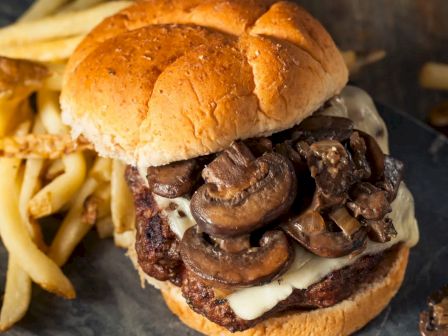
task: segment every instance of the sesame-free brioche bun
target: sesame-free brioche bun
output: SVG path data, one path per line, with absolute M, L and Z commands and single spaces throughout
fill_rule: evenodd
M 73 136 L 84 135 L 102 156 L 117 158 L 134 165 L 155 166 L 223 150 L 234 140 L 267 135 L 290 128 L 308 116 L 346 85 L 348 74 L 343 59 L 334 42 L 319 22 L 299 6 L 291 2 L 269 0 L 149 0 L 138 2 L 104 21 L 87 36 L 70 59 L 65 76 L 61 99 L 64 122 L 72 126 Z
M 408 260 L 409 248 L 401 244 L 398 249 L 392 250 L 377 268 L 374 281 L 366 284 L 351 297 L 331 307 L 309 311 L 291 311 L 276 317 L 270 318 L 245 331 L 232 333 L 191 310 L 182 296 L 179 288 L 172 285 L 162 287 L 162 295 L 170 310 L 175 314 L 189 327 L 209 336 L 322 336 L 340 336 L 349 335 L 360 329 L 381 312 L 395 295 L 402 283 Z

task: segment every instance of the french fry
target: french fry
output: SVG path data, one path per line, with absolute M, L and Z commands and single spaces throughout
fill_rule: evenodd
M 4 244 L 9 253 L 13 256 L 17 263 L 31 278 L 35 282 L 46 290 L 72 300 L 76 296 L 75 291 L 71 283 L 65 276 L 57 265 L 52 261 L 41 251 L 37 247 L 33 242 L 23 221 L 20 214 L 17 197 L 13 197 L 10 191 L 15 189 L 15 183 L 12 177 L 16 176 L 20 160 L 14 159 L 0 158 L 0 191 L 0 212 L 2 216 L 0 223 L 0 234 Z
M 117 247 L 128 249 L 133 243 L 135 239 L 135 234 L 134 230 L 131 230 L 120 233 L 114 232 L 114 242 Z
M 112 160 L 104 158 L 98 157 L 95 162 L 90 173 L 91 176 L 97 180 L 103 182 L 108 182 L 111 180 L 112 164 Z
M 65 264 L 75 248 L 82 239 L 89 231 L 92 227 L 94 223 L 89 220 L 83 220 L 84 206 L 86 201 L 102 183 L 106 182 L 107 174 L 100 174 L 99 172 L 110 167 L 110 160 L 102 158 L 97 158 L 90 172 L 88 177 L 75 197 L 68 213 L 64 219 L 50 247 L 48 255 L 60 266 Z
M 44 127 L 48 133 L 53 134 L 68 134 L 68 129 L 62 122 L 60 114 L 61 114 L 59 103 L 59 93 L 46 90 L 40 90 L 37 95 L 37 104 L 40 118 Z
M 29 232 L 33 240 L 41 250 L 46 251 L 46 246 L 40 226 L 38 222 L 29 218 L 28 207 L 28 203 L 38 189 L 40 182 L 39 177 L 44 165 L 44 160 L 40 159 L 31 159 L 26 161 L 23 180 L 21 185 L 19 199 L 19 208 L 22 219 L 27 226 Z M 38 134 L 42 133 L 44 130 L 43 126 L 39 118 L 36 118 L 35 124 L 33 128 L 33 133 Z
M 111 189 L 110 184 L 111 183 L 108 182 L 101 184 L 97 189 L 92 196 L 95 201 L 97 204 L 97 217 L 100 219 L 111 215 Z
M 125 180 L 125 172 L 126 166 L 118 160 L 114 160 L 112 169 L 111 190 L 111 210 L 115 233 L 121 233 L 133 229 L 135 224 L 135 210 L 132 195 Z
M 108 238 L 113 236 L 113 234 L 114 226 L 113 228 L 112 218 L 109 216 L 103 218 L 98 220 L 96 223 L 96 227 L 99 238 L 102 239 Z
M 81 153 L 74 153 L 63 157 L 65 172 L 56 178 L 36 194 L 29 202 L 29 212 L 33 218 L 41 218 L 57 212 L 67 204 L 82 185 L 86 174 L 86 167 L 84 158 Z
M 59 8 L 70 1 L 68 0 L 36 0 L 30 7 L 19 19 L 18 22 L 25 22 L 40 19 L 53 13 Z
M 101 3 L 105 2 L 107 0 L 76 0 L 66 5 L 62 8 L 60 12 L 63 13 L 73 11 L 77 11 L 86 9 L 92 7 Z
M 0 314 L 0 331 L 4 331 L 8 329 L 21 319 L 26 314 L 31 300 L 31 287 L 32 283 L 30 278 L 26 272 L 22 269 L 14 259 L 13 255 L 9 255 L 6 283 L 5 292 L 3 300 L 3 303 Z
M 65 169 L 64 173 L 56 178 L 36 194 L 29 202 L 29 212 L 33 218 L 40 218 L 55 213 L 64 207 L 72 198 L 81 187 L 86 175 L 86 163 L 82 154 L 78 152 L 64 156 L 62 159 Z M 43 90 L 38 93 L 37 99 L 38 103 L 39 115 L 46 130 L 52 134 L 66 134 L 67 128 L 63 125 L 61 120 L 58 99 L 58 95 L 53 92 Z
M 63 76 L 65 70 L 66 64 L 64 63 L 46 63 L 45 65 L 49 71 L 49 77 L 46 78 L 43 83 L 43 88 L 49 90 L 56 91 L 60 91 L 62 90 L 62 86 Z
M 105 18 L 112 15 L 131 4 L 129 1 L 114 1 L 105 3 L 83 11 L 58 15 L 45 18 L 36 21 L 19 23 L 14 24 L 0 29 L 0 51 L 7 45 L 17 45 L 33 43 L 40 41 L 45 41 L 83 35 L 89 32 Z
M 45 180 L 50 181 L 63 174 L 65 170 L 65 168 L 62 159 L 59 159 L 52 161 L 50 165 L 47 169 L 45 173 L 44 178 Z
M 432 62 L 428 62 L 422 67 L 420 75 L 420 85 L 425 88 L 431 89 L 442 90 L 448 90 L 448 64 L 436 63 Z
M 0 46 L 0 55 L 8 57 L 40 62 L 48 62 L 65 61 L 72 55 L 76 48 L 83 39 L 85 35 L 76 35 L 78 36 L 42 41 L 38 41 L 34 43 L 28 43 L 17 45 L 10 45 Z

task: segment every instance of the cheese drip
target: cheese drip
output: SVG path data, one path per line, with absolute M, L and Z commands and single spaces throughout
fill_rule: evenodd
M 227 297 L 230 306 L 238 317 L 248 320 L 256 319 L 266 313 L 291 294 L 294 288 L 305 289 L 321 280 L 330 273 L 348 266 L 363 256 L 379 253 L 400 242 L 412 247 L 418 242 L 419 233 L 414 213 L 414 203 L 412 195 L 403 182 L 400 187 L 396 198 L 392 204 L 392 212 L 388 215 L 393 221 L 398 236 L 387 243 L 376 243 L 369 240 L 365 251 L 356 257 L 323 258 L 310 253 L 296 243 L 295 250 L 295 259 L 289 270 L 280 278 L 268 284 L 238 290 Z M 318 112 L 318 114 L 346 117 L 351 119 L 354 123 L 354 128 L 364 131 L 374 137 L 380 146 L 384 153 L 389 153 L 388 134 L 386 126 L 369 95 L 361 89 L 348 85 L 342 92 L 340 96 L 332 99 L 326 108 Z M 182 197 L 170 199 L 154 195 L 157 203 L 163 215 L 167 217 L 171 230 L 181 239 L 185 231 L 196 224 L 190 212 L 189 200 Z

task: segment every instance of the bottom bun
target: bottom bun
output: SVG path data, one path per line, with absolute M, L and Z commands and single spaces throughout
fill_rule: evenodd
M 348 335 L 360 329 L 381 312 L 388 304 L 398 290 L 403 280 L 408 260 L 409 248 L 401 244 L 398 248 L 392 250 L 379 265 L 371 282 L 363 286 L 351 297 L 331 307 L 309 311 L 293 311 L 285 313 L 277 317 L 270 318 L 252 328 L 242 332 L 232 333 L 191 310 L 183 297 L 179 288 L 167 283 L 161 289 L 164 299 L 171 311 L 175 314 L 189 327 L 207 335 L 216 336 L 232 335 L 237 336 L 261 336 L 265 335 L 274 336 L 299 336 L 312 335 L 325 336 Z

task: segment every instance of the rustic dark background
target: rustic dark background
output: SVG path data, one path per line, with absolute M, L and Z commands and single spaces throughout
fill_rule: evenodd
M 420 119 L 425 119 L 427 112 L 436 104 L 444 100 L 448 100 L 448 94 L 440 92 L 421 89 L 418 84 L 418 75 L 421 65 L 430 60 L 448 63 L 448 0 L 307 0 L 298 1 L 322 22 L 330 32 L 342 50 L 352 49 L 366 51 L 377 49 L 384 49 L 387 53 L 387 57 L 383 61 L 365 68 L 359 75 L 353 78 L 357 84 L 369 91 L 375 99 L 411 114 Z
M 448 100 L 448 93 L 426 90 L 420 88 L 418 84 L 418 73 L 421 65 L 430 60 L 448 63 L 448 0 L 302 0 L 296 0 L 324 23 L 342 50 L 352 50 L 367 51 L 378 49 L 384 49 L 387 53 L 386 59 L 365 69 L 353 78 L 356 83 L 370 92 L 375 99 L 410 114 L 419 119 L 424 120 L 429 110 L 435 105 L 443 100 Z M 0 26 L 11 22 L 33 0 L 0 0 L 0 11 L 2 15 Z

